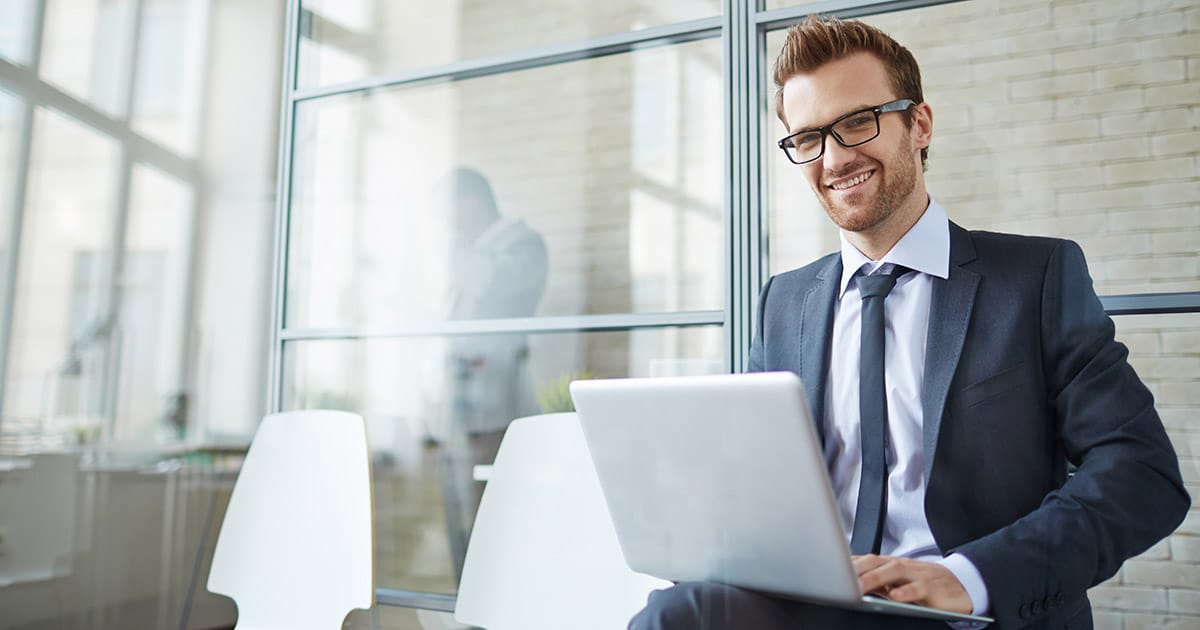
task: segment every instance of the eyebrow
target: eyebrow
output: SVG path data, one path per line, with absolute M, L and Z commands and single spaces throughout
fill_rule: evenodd
M 832 124 L 832 122 L 854 113 L 860 112 L 866 110 L 871 110 L 879 105 L 864 104 L 849 110 L 844 113 L 836 117 L 831 121 L 825 125 L 818 126 L 804 127 L 793 130 L 789 130 L 789 135 L 809 131 L 816 131 L 825 126 Z

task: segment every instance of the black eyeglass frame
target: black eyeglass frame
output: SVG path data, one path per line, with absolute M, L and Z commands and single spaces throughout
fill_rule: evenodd
M 832 135 L 837 142 L 844 147 L 849 148 L 866 144 L 879 136 L 881 132 L 879 116 L 884 113 L 907 110 L 918 103 L 915 99 L 901 98 L 877 106 L 854 111 L 839 117 L 826 126 L 815 128 L 804 129 L 790 134 L 779 140 L 777 144 L 791 162 L 798 165 L 806 164 L 821 158 L 825 151 L 827 138 Z M 834 129 L 841 121 L 866 112 L 874 113 L 876 132 L 870 138 L 854 143 L 846 143 Z M 807 160 L 798 161 L 792 157 L 785 143 L 795 137 L 819 131 L 821 135 L 821 149 L 814 157 Z

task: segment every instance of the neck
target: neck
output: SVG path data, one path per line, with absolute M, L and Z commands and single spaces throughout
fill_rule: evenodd
M 912 201 L 905 203 L 904 207 L 891 215 L 888 219 L 868 230 L 859 232 L 842 231 L 848 241 L 857 249 L 874 262 L 879 260 L 890 251 L 898 242 L 920 219 L 929 204 L 929 198 L 922 186 L 918 186 L 912 197 Z

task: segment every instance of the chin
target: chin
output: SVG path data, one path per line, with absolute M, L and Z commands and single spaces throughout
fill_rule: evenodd
M 879 206 L 879 204 L 872 204 L 867 207 L 848 208 L 836 206 L 827 199 L 822 197 L 822 202 L 831 220 L 842 230 L 857 233 L 870 231 L 884 222 L 890 214 L 888 210 Z

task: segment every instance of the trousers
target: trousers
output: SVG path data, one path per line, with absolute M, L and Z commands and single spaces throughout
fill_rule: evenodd
M 842 630 L 949 630 L 949 626 L 941 621 L 843 610 L 772 596 L 754 591 L 712 582 L 682 582 L 669 588 L 652 592 L 644 609 L 634 616 L 629 625 L 629 630 Z

